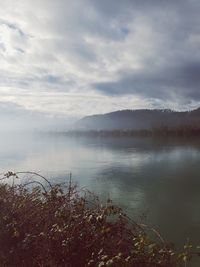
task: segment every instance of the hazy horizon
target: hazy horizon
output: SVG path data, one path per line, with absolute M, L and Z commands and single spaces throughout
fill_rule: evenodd
M 0 115 L 0 119 L 2 126 L 0 129 L 0 132 L 24 132 L 28 133 L 33 132 L 43 132 L 47 131 L 54 132 L 61 132 L 69 130 L 74 128 L 75 124 L 85 117 L 99 115 L 106 115 L 108 113 L 95 113 L 91 114 L 87 116 L 84 116 L 69 118 L 63 115 L 51 115 L 47 113 L 27 111 L 28 112 L 24 113 L 20 106 L 16 106 L 15 109 L 10 109 L 9 105 L 2 105 L 0 102 L 0 108 L 1 112 Z M 119 110 L 115 110 L 108 112 L 109 113 L 114 113 L 120 111 L 131 110 L 129 111 L 144 110 L 142 109 L 123 109 Z M 187 109 L 185 110 L 180 110 L 177 112 L 191 111 L 195 109 Z M 146 110 L 156 110 L 152 108 Z M 178 110 L 170 110 L 176 112 Z M 158 110 L 164 110 L 162 109 L 155 109 Z
M 63 124 L 88 115 L 106 113 L 118 110 L 129 109 L 160 109 L 187 110 L 194 109 L 200 106 L 200 48 L 200 19 L 199 15 L 200 7 L 198 0 L 168 1 L 143 1 L 132 0 L 118 1 L 76 0 L 72 2 L 61 0 L 56 1 L 22 0 L 1 0 L 0 21 L 0 112 L 2 128 L 9 127 L 14 129 L 23 128 L 34 128 L 40 125 L 47 129 L 55 127 L 62 129 Z

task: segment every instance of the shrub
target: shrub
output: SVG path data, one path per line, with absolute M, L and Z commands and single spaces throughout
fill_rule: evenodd
M 59 185 L 49 186 L 48 191 L 43 185 L 36 181 L 39 185 L 31 188 L 26 185 L 9 185 L 5 183 L 0 184 L 0 266 L 49 266 L 47 267 L 56 266 L 76 267 L 89 266 L 94 267 L 110 266 L 161 267 L 179 266 L 182 262 L 186 262 L 190 257 L 191 246 L 188 246 L 183 253 L 177 255 L 169 245 L 162 240 L 161 236 L 157 233 L 159 240 L 155 242 L 149 239 L 148 235 L 141 226 L 133 221 L 124 214 L 120 208 L 114 205 L 110 199 L 103 206 L 95 195 L 81 190 L 79 191 L 77 187 L 70 184 L 66 187 Z M 17 175 L 10 172 L 3 178 L 8 178 L 12 176 L 16 177 Z

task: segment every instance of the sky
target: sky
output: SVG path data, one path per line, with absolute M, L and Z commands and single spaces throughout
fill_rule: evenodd
M 121 109 L 160 108 L 167 108 L 179 110 L 193 109 L 200 106 L 200 0 L 72 0 L 0 0 L 1 5 L 0 12 L 0 114 L 13 117 L 24 118 L 30 116 L 36 120 L 43 117 L 61 121 L 75 119 L 91 114 L 108 112 Z

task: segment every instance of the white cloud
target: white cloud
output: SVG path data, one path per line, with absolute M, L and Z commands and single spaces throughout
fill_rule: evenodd
M 99 84 L 119 81 L 136 74 L 139 72 L 145 75 L 150 70 L 159 70 L 166 67 L 170 68 L 171 64 L 178 60 L 186 65 L 189 59 L 194 59 L 192 48 L 199 51 L 199 34 L 197 27 L 193 27 L 195 31 L 190 33 L 191 26 L 198 21 L 197 14 L 196 1 L 189 4 L 184 0 L 181 7 L 189 13 L 185 16 L 181 15 L 178 8 L 180 3 L 168 2 L 163 10 L 163 5 L 152 1 L 148 4 L 144 1 L 115 1 L 77 0 L 73 1 L 59 0 L 55 1 L 47 0 L 2 0 L 0 12 L 0 100 L 23 106 L 25 109 L 76 117 L 94 113 L 100 113 L 125 108 L 141 108 L 165 105 L 161 99 L 155 97 L 148 92 L 148 83 L 143 82 L 144 87 L 142 93 L 131 91 L 125 83 L 121 83 L 126 87 L 120 89 L 120 95 L 111 94 L 107 95 L 106 90 L 100 91 L 96 90 L 95 84 Z M 181 102 L 187 94 L 183 93 L 183 97 L 166 103 L 166 107 L 181 108 Z M 199 99 L 190 99 L 191 105 L 199 105 Z M 166 89 L 180 93 L 180 88 L 173 87 Z M 195 90 L 199 90 L 198 85 L 194 84 Z M 182 28 L 185 27 L 185 36 Z M 186 23 L 181 26 L 182 21 Z

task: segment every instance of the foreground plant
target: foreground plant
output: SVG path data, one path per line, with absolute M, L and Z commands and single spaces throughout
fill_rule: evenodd
M 114 205 L 110 199 L 106 204 L 102 205 L 96 196 L 83 190 L 79 191 L 76 186 L 72 186 L 70 181 L 67 187 L 59 185 L 52 186 L 43 176 L 28 172 L 28 174 L 35 174 L 47 182 L 48 187 L 37 180 L 30 182 L 25 185 L 9 185 L 5 183 L 0 184 L 0 266 L 49 266 L 83 267 L 86 266 L 96 267 L 109 266 L 160 267 L 181 266 L 185 267 L 192 254 L 192 247 L 188 244 L 182 253 L 176 254 L 170 245 L 165 242 L 160 235 L 156 232 L 158 238 L 157 242 L 151 241 L 141 225 L 137 224 L 125 215 L 120 208 Z M 2 181 L 12 177 L 17 178 L 20 173 L 15 173 L 9 172 L 3 176 Z M 31 188 L 26 186 L 35 183 L 39 185 Z

